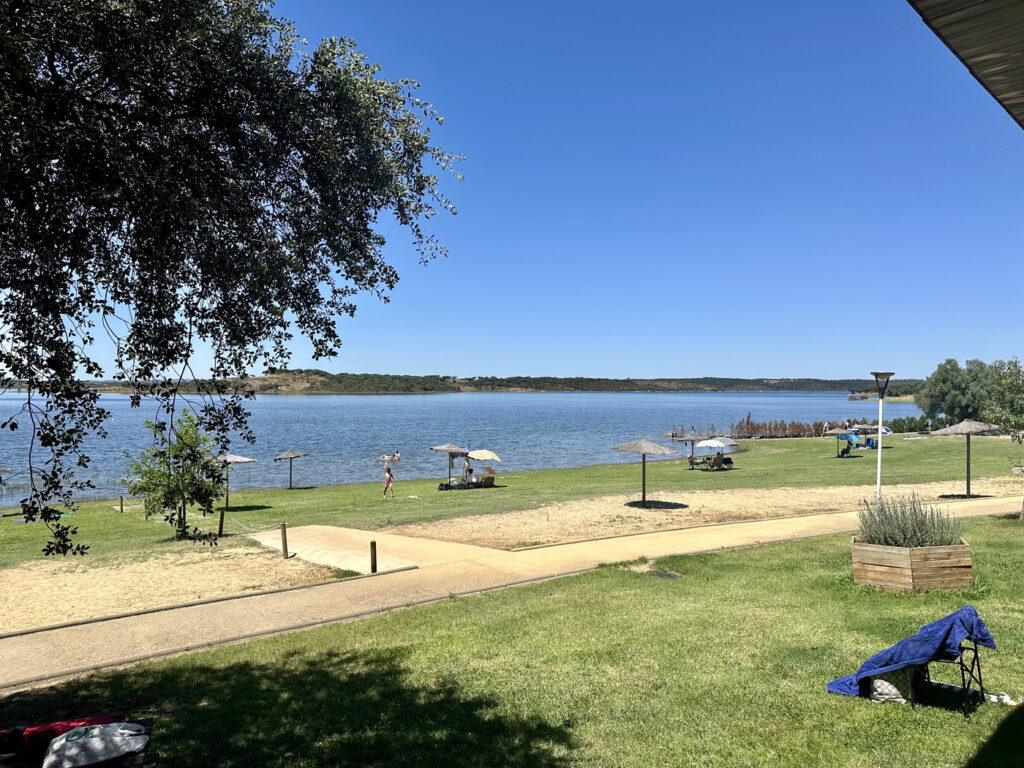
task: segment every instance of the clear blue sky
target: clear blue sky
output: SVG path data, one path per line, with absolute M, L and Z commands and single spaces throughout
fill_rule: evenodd
M 464 153 L 465 182 L 447 188 L 460 213 L 433 224 L 451 256 L 422 268 L 405 233 L 390 229 L 387 253 L 402 277 L 387 306 L 366 295 L 354 320 L 341 320 L 342 356 L 316 364 L 298 342 L 292 366 L 354 372 L 472 375 L 826 377 L 866 377 L 871 369 L 895 370 L 898 377 L 924 377 L 946 357 L 994 359 L 1021 355 L 1021 233 L 1024 204 L 1024 134 L 903 1 L 862 2 L 550 2 L 316 2 L 289 0 L 276 6 L 311 43 L 330 35 L 350 37 L 389 78 L 411 77 L 447 120 L 434 139 L 451 151 Z

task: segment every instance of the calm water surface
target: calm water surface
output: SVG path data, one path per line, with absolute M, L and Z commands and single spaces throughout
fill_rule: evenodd
M 472 393 L 388 396 L 261 396 L 249 402 L 256 444 L 235 440 L 230 451 L 258 460 L 255 464 L 237 465 L 232 472 L 232 488 L 254 488 L 287 485 L 289 462 L 274 462 L 271 457 L 291 448 L 311 453 L 294 461 L 295 485 L 335 484 L 382 480 L 384 466 L 375 457 L 398 450 L 402 456 L 395 478 L 445 477 L 448 457 L 430 450 L 429 446 L 452 442 L 462 447 L 491 449 L 501 457 L 500 472 L 637 461 L 638 456 L 611 450 L 611 446 L 644 437 L 670 445 L 663 435 L 674 427 L 705 429 L 713 423 L 723 432 L 750 412 L 754 420 L 837 421 L 848 418 L 869 421 L 877 416 L 877 401 L 848 401 L 846 393 Z M 127 464 L 121 450 L 136 452 L 149 444 L 143 422 L 155 416 L 152 407 L 130 408 L 126 395 L 102 395 L 102 404 L 113 413 L 106 440 L 90 439 L 87 452 L 93 459 L 87 474 L 97 487 L 92 496 L 111 497 L 121 491 L 119 480 Z M 12 504 L 24 494 L 27 434 L 25 430 L 0 433 L 0 466 L 16 470 L 0 493 L 0 500 Z M 20 393 L 0 394 L 0 422 L 15 412 L 22 402 Z M 913 403 L 885 403 L 885 418 L 921 414 Z

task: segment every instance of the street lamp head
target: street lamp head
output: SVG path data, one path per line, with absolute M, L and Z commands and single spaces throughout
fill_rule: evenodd
M 875 379 L 878 392 L 880 398 L 883 398 L 888 385 L 889 379 L 895 374 L 892 372 L 870 372 Z

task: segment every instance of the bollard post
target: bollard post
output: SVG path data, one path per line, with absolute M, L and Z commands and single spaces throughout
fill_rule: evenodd
M 120 493 L 119 497 L 120 507 L 120 512 L 123 516 L 124 512 L 124 495 Z
M 370 553 L 371 573 L 377 573 L 377 552 L 376 541 L 370 541 Z
M 287 523 L 282 521 L 281 526 L 281 533 L 282 547 L 283 557 L 287 560 L 289 556 L 288 552 L 287 539 Z

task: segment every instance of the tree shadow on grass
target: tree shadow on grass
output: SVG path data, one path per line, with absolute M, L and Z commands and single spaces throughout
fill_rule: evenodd
M 971 760 L 966 764 L 964 768 L 1001 768 L 1020 764 L 1020 746 L 1024 738 L 1024 707 L 1015 707 L 985 742 Z
M 993 498 L 993 496 L 988 494 L 979 494 L 975 493 L 970 495 L 953 493 L 954 494 L 940 494 L 937 498 L 947 500 L 961 500 L 974 499 Z
M 223 509 L 226 513 L 245 512 L 257 511 L 271 509 L 271 505 L 235 505 Z M 218 514 L 221 508 L 219 506 L 216 510 Z
M 0 704 L 0 727 L 110 712 L 154 718 L 152 750 L 161 755 L 161 764 L 180 766 L 445 766 L 560 768 L 568 765 L 574 737 L 565 723 L 553 724 L 535 715 L 511 713 L 493 697 L 465 693 L 456 681 L 442 678 L 425 683 L 414 680 L 404 662 L 409 652 L 401 647 L 381 650 L 313 653 L 298 650 L 265 659 L 218 666 L 182 661 L 136 668 L 44 689 L 14 694 Z
M 646 503 L 646 508 L 651 509 L 674 510 L 689 508 L 687 504 L 677 502 L 656 500 L 648 500 Z M 640 501 L 635 500 L 626 502 L 624 506 L 635 508 L 643 508 L 644 504 Z

